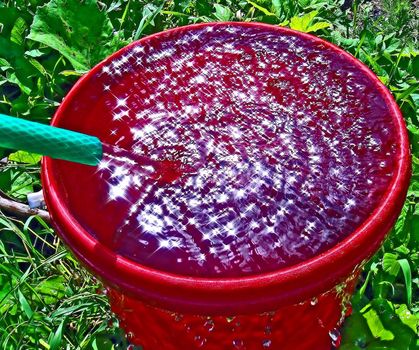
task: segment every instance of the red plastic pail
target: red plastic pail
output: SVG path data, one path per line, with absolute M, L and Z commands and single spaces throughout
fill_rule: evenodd
M 339 328 L 350 309 L 349 300 L 362 265 L 374 254 L 393 225 L 403 205 L 410 177 L 410 151 L 403 118 L 392 96 L 372 72 L 352 56 L 333 45 L 316 37 L 284 28 L 256 23 L 207 23 L 183 27 L 149 36 L 122 49 L 95 67 L 76 84 L 62 103 L 53 120 L 54 125 L 94 135 L 111 144 L 123 142 L 128 133 L 124 128 L 124 117 L 141 112 L 144 95 L 150 93 L 148 85 L 157 86 L 162 75 L 153 60 L 165 59 L 172 64 L 170 56 L 175 50 L 158 51 L 161 44 L 191 34 L 195 51 L 205 44 L 200 33 L 223 31 L 239 37 L 243 31 L 251 30 L 262 33 L 259 38 L 262 47 L 280 38 L 292 38 L 292 47 L 285 53 L 313 65 L 322 64 L 310 47 L 315 46 L 317 52 L 324 51 L 330 58 L 322 71 L 312 76 L 284 87 L 279 80 L 265 85 L 275 100 L 292 105 L 293 101 L 284 98 L 300 99 L 301 90 L 310 89 L 310 78 L 316 79 L 318 87 L 329 79 L 341 80 L 343 85 L 355 76 L 364 88 L 357 106 L 370 105 L 367 95 L 381 101 L 379 113 L 385 116 L 382 128 L 393 135 L 394 142 L 389 146 L 393 154 L 388 185 L 376 204 L 354 230 L 336 243 L 303 260 L 265 272 L 251 273 L 241 276 L 215 276 L 183 274 L 138 262 L 112 249 L 112 238 L 103 234 L 112 224 L 112 219 L 120 214 L 118 204 L 111 203 L 112 208 L 104 210 L 91 205 L 100 196 L 94 182 L 96 170 L 90 167 L 46 158 L 43 163 L 42 172 L 46 201 L 58 234 L 82 263 L 105 283 L 108 288 L 111 305 L 134 344 L 141 345 L 144 350 L 243 349 L 249 350 L 264 349 L 313 349 L 324 350 L 339 346 Z M 248 67 L 261 61 L 257 53 L 247 52 L 241 59 L 234 56 L 242 47 L 229 47 L 229 55 L 211 52 L 228 66 L 227 59 L 240 70 L 240 64 Z M 174 92 L 177 83 L 174 79 L 173 85 L 160 93 L 166 96 L 163 105 L 181 109 L 182 96 Z M 335 99 L 347 98 L 332 91 L 317 101 L 317 118 L 329 118 L 320 114 Z M 331 130 L 331 139 L 338 135 L 340 126 L 344 127 L 351 110 L 339 111 L 343 116 Z M 144 48 L 149 51 L 140 72 L 128 65 L 134 64 Z M 238 84 L 236 80 L 227 76 L 222 82 L 232 88 Z M 260 66 L 263 72 L 282 68 L 283 61 L 272 67 Z M 204 84 L 199 87 L 209 96 L 214 97 Z M 124 96 L 113 105 L 109 104 L 113 97 Z M 351 146 L 354 152 L 365 152 L 355 144 Z M 357 94 L 350 85 L 344 94 Z M 204 69 L 206 60 L 198 60 L 197 65 Z M 171 74 L 188 74 L 184 72 L 172 69 Z M 193 93 L 186 83 L 184 93 Z M 148 99 L 147 103 L 159 103 L 153 91 L 155 101 Z M 293 89 L 291 95 L 279 89 Z M 316 126 L 308 120 L 308 125 L 316 131 Z M 263 48 L 259 52 L 262 56 L 266 53 Z M 340 70 L 343 74 L 328 73 Z

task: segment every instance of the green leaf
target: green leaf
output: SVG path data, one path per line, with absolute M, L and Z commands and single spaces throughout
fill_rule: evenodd
M 296 30 L 303 32 L 306 32 L 309 27 L 311 23 L 318 13 L 318 11 L 312 11 L 302 16 L 296 16 L 291 18 L 290 23 L 290 28 Z
M 15 43 L 1 36 L 0 37 L 0 57 L 1 57 L 10 61 L 11 61 L 17 57 L 20 57 L 23 53 L 22 47 Z
M 341 347 L 344 348 L 347 346 L 347 348 L 352 350 L 357 349 L 356 345 L 364 345 L 374 339 L 372 335 L 367 322 L 360 312 L 354 312 L 347 320 L 344 327 L 342 331 L 342 342 Z
M 149 24 L 155 25 L 154 24 L 154 20 L 158 13 L 159 14 L 162 9 L 164 5 L 164 3 L 163 3 L 159 6 L 157 6 L 153 4 L 147 4 L 143 7 L 142 14 L 142 18 L 138 26 L 134 35 L 133 40 L 138 40 L 142 34 Z
M 404 91 L 402 93 L 396 94 L 397 101 L 400 101 L 404 99 L 413 93 L 417 90 L 419 89 L 419 84 L 416 84 L 412 85 Z
M 20 79 L 17 76 L 15 72 L 13 72 L 11 73 L 6 75 L 6 78 L 9 82 L 18 86 L 24 94 L 29 95 L 30 95 L 31 91 L 32 91 L 31 88 L 22 83 Z
M 42 74 L 40 75 L 47 76 L 48 74 L 46 70 L 42 65 L 42 64 L 38 62 L 38 61 L 33 58 L 29 58 L 29 62 Z
M 19 288 L 18 290 L 18 297 L 20 304 L 21 308 L 28 318 L 29 319 L 32 317 L 33 313 L 33 312 L 27 300 L 20 290 Z
M 38 154 L 31 153 L 24 151 L 18 151 L 14 153 L 13 153 L 8 156 L 8 160 L 16 162 L 18 163 L 31 164 L 31 165 L 39 163 L 42 157 L 41 155 L 36 155 Z
M 43 53 L 42 51 L 38 49 L 35 49 L 31 50 L 25 51 L 25 55 L 33 58 L 36 58 L 41 56 L 44 55 L 44 51 Z
M 406 287 L 407 304 L 411 306 L 412 300 L 412 275 L 410 266 L 409 262 L 405 259 L 399 259 L 398 262 L 402 270 L 404 276 Z
M 44 341 L 46 340 L 40 339 L 39 341 L 40 345 L 42 345 L 45 349 L 49 350 L 50 348 L 49 344 Z
M 101 12 L 98 8 L 95 0 L 86 0 L 82 2 L 75 0 L 51 0 L 49 3 L 37 9 L 35 17 L 28 38 L 41 43 L 56 50 L 66 57 L 76 70 L 87 71 L 95 64 L 106 57 L 118 48 L 113 39 L 113 27 L 105 11 Z
M 11 34 L 10 40 L 20 46 L 22 46 L 24 41 L 24 33 L 27 28 L 27 24 L 23 18 L 19 17 L 16 21 L 12 29 Z
M 397 307 L 396 308 L 396 313 L 404 324 L 408 326 L 415 332 L 417 331 L 417 327 L 419 327 L 419 315 L 412 314 L 412 313 L 409 309 L 406 304 L 402 304 Z
M 60 347 L 62 340 L 63 328 L 65 321 L 65 319 L 63 319 L 57 329 L 53 336 L 51 338 L 49 342 L 50 350 L 58 350 Z
M 13 28 L 17 19 L 21 16 L 21 11 L 18 11 L 16 8 L 12 7 L 8 7 L 0 6 L 0 23 L 2 26 L 2 30 L 1 34 L 7 37 Z
M 281 0 L 272 0 L 272 6 L 277 16 L 280 16 L 282 13 L 283 9 L 283 5 Z
M 59 73 L 59 74 L 67 77 L 68 76 L 78 76 L 78 77 L 83 75 L 83 73 L 77 71 L 71 70 L 64 70 Z
M 0 57 L 0 69 L 1 71 L 5 71 L 9 69 L 12 69 L 12 67 L 9 62 L 5 59 Z
M 310 26 L 306 29 L 306 32 L 315 32 L 321 29 L 329 28 L 331 25 L 330 23 L 326 22 L 318 22 Z
M 215 17 L 221 21 L 229 21 L 232 15 L 232 14 L 231 10 L 227 7 L 223 5 L 218 4 L 214 4 L 214 7 L 216 11 L 215 13 Z
M 65 280 L 63 276 L 56 276 L 48 279 L 43 280 L 40 284 L 36 286 L 35 290 L 42 296 L 46 304 L 51 304 L 55 303 L 59 300 L 65 296 Z
M 397 255 L 388 252 L 384 254 L 382 262 L 384 271 L 388 272 L 390 275 L 395 276 L 398 274 L 400 266 L 399 265 L 397 259 Z
M 34 179 L 32 174 L 32 177 L 29 172 L 20 172 L 13 180 L 13 182 L 10 190 L 7 194 L 13 197 L 20 198 L 25 198 L 28 193 L 33 192 Z
M 392 347 L 389 349 L 404 349 L 408 350 L 410 345 L 417 337 L 416 333 L 398 317 L 395 311 L 395 306 L 387 300 L 378 298 L 371 301 L 371 308 L 379 319 L 378 327 L 374 330 L 378 332 L 376 334 L 371 327 L 372 332 L 377 338 L 381 338 L 381 340 L 392 340 L 386 344 Z M 381 342 L 382 346 L 387 342 Z M 380 349 L 379 347 L 374 349 Z
M 106 337 L 102 336 L 102 337 L 99 336 L 93 340 L 92 345 L 93 350 L 113 350 L 115 349 L 114 345 L 111 340 Z
M 276 14 L 271 12 L 265 8 L 257 4 L 256 3 L 249 0 L 246 0 L 247 2 L 248 3 L 263 13 L 268 16 L 276 16 Z
M 394 334 L 390 331 L 385 329 L 385 328 L 380 318 L 380 316 L 375 309 L 371 308 L 369 305 L 365 308 L 367 311 L 362 313 L 367 322 L 372 335 L 376 338 L 380 338 L 382 340 L 390 340 L 394 339 Z
M 409 137 L 412 147 L 412 151 L 415 153 L 419 152 L 419 127 L 416 126 L 412 124 L 406 126 L 409 132 Z

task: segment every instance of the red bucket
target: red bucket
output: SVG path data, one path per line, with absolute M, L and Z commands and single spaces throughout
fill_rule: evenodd
M 45 158 L 42 171 L 46 199 L 56 231 L 81 262 L 108 286 L 110 304 L 134 344 L 141 345 L 144 350 L 211 349 L 330 349 L 339 345 L 339 328 L 350 309 L 349 300 L 362 265 L 374 254 L 396 220 L 404 201 L 410 177 L 410 151 L 403 118 L 392 96 L 372 72 L 352 56 L 333 45 L 316 37 L 281 27 L 255 23 L 211 23 L 186 26 L 149 36 L 122 49 L 95 67 L 77 83 L 62 103 L 53 120 L 53 125 L 94 135 L 107 143 L 130 149 L 134 134 L 140 138 L 140 151 L 146 155 L 160 149 L 153 138 L 147 145 L 148 130 L 157 135 L 164 132 L 165 120 L 181 109 L 184 114 L 195 113 L 189 124 L 218 120 L 214 133 L 221 133 L 223 119 L 234 120 L 241 112 L 255 117 L 241 133 L 259 130 L 253 141 L 257 151 L 269 149 L 277 131 L 295 123 L 296 127 L 290 140 L 274 146 L 285 148 L 286 157 L 277 164 L 274 158 L 270 164 L 286 166 L 293 155 L 302 149 L 317 147 L 326 159 L 323 164 L 320 156 L 287 171 L 306 171 L 292 181 L 303 181 L 314 176 L 328 191 L 310 186 L 306 205 L 292 194 L 277 200 L 301 206 L 297 219 L 309 215 L 313 202 L 330 221 L 319 218 L 318 224 L 333 237 L 334 231 L 341 233 L 340 238 L 315 250 L 297 250 L 281 263 L 269 253 L 267 265 L 261 260 L 241 276 L 233 260 L 224 263 L 231 265 L 217 275 L 194 261 L 162 250 L 173 240 L 146 254 L 150 241 L 137 251 L 134 238 L 129 235 L 117 244 L 114 231 L 129 205 L 135 206 L 137 202 L 128 200 L 133 193 L 124 187 L 111 195 L 96 185 L 101 169 Z M 270 108 L 292 124 L 276 125 L 277 129 L 260 131 L 257 118 L 268 113 Z M 330 143 L 341 139 L 347 142 L 338 158 L 320 145 L 310 144 L 323 137 Z M 322 206 L 324 201 L 331 201 L 330 193 L 334 192 L 340 186 L 346 201 L 339 212 Z M 381 192 L 344 185 L 353 177 L 369 186 L 382 186 Z M 176 150 L 186 148 L 196 136 L 185 133 L 177 142 Z M 342 215 L 356 226 L 348 232 L 340 232 L 339 219 Z M 153 110 L 153 121 L 163 119 L 151 128 L 131 130 L 133 119 L 146 128 L 150 122 Z M 113 168 L 113 174 L 102 182 L 112 187 L 115 180 L 124 170 Z M 371 134 L 364 134 L 357 122 L 362 119 L 371 125 Z M 154 194 L 157 189 L 141 182 L 137 188 Z M 362 170 L 357 159 L 366 155 L 372 159 Z M 215 112 L 204 109 L 210 102 L 219 109 Z M 360 138 L 347 139 L 342 129 Z M 307 131 L 310 141 L 298 146 Z M 171 184 L 160 184 L 162 191 L 170 191 Z M 222 85 L 224 89 L 213 89 L 209 82 Z M 255 196 L 262 196 L 265 187 L 260 187 Z M 233 108 L 236 101 L 246 112 Z M 195 106 L 185 107 L 186 97 Z M 140 216 L 133 215 L 143 230 Z M 213 169 L 215 178 L 222 167 Z M 178 186 L 187 186 L 187 179 Z

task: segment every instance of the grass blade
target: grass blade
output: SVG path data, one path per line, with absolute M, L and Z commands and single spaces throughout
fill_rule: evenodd
M 410 265 L 407 259 L 399 259 L 398 262 L 403 272 L 404 277 L 406 286 L 406 291 L 407 301 L 408 305 L 411 305 L 412 301 L 412 275 Z
M 49 342 L 50 350 L 56 350 L 60 349 L 60 346 L 62 341 L 63 327 L 66 320 L 67 319 L 63 319 L 52 337 Z
M 33 313 L 33 311 L 24 295 L 23 294 L 20 290 L 19 288 L 17 291 L 20 304 L 21 307 L 24 312 L 28 318 L 29 319 L 32 317 Z

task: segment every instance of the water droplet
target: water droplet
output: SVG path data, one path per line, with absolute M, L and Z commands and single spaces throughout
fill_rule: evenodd
M 340 344 L 341 336 L 340 331 L 336 328 L 335 328 L 330 331 L 329 330 L 329 335 L 332 341 L 332 345 L 336 347 L 338 347 Z
M 228 323 L 231 323 L 234 319 L 234 317 L 227 317 L 226 319 Z
M 265 329 L 265 333 L 266 335 L 270 335 L 272 332 L 272 327 L 270 326 L 266 326 Z
M 209 319 L 205 322 L 204 327 L 206 328 L 208 332 L 212 332 L 214 330 L 215 326 L 214 321 L 211 319 Z
M 311 299 L 310 304 L 313 306 L 317 305 L 318 301 L 319 300 L 315 297 Z
M 244 344 L 243 340 L 239 339 L 235 339 L 234 341 L 233 339 L 233 343 L 232 341 L 234 347 L 236 348 L 234 349 L 240 349 L 238 350 L 244 349 Z
M 204 345 L 207 341 L 207 339 L 198 335 L 194 337 L 194 339 L 196 343 L 197 346 L 200 347 L 204 346 Z
M 183 318 L 183 315 L 181 314 L 176 314 L 178 313 L 174 314 L 174 319 L 176 322 L 180 322 Z
M 262 344 L 264 348 L 268 348 L 272 345 L 272 341 L 268 339 L 264 340 L 263 340 Z

